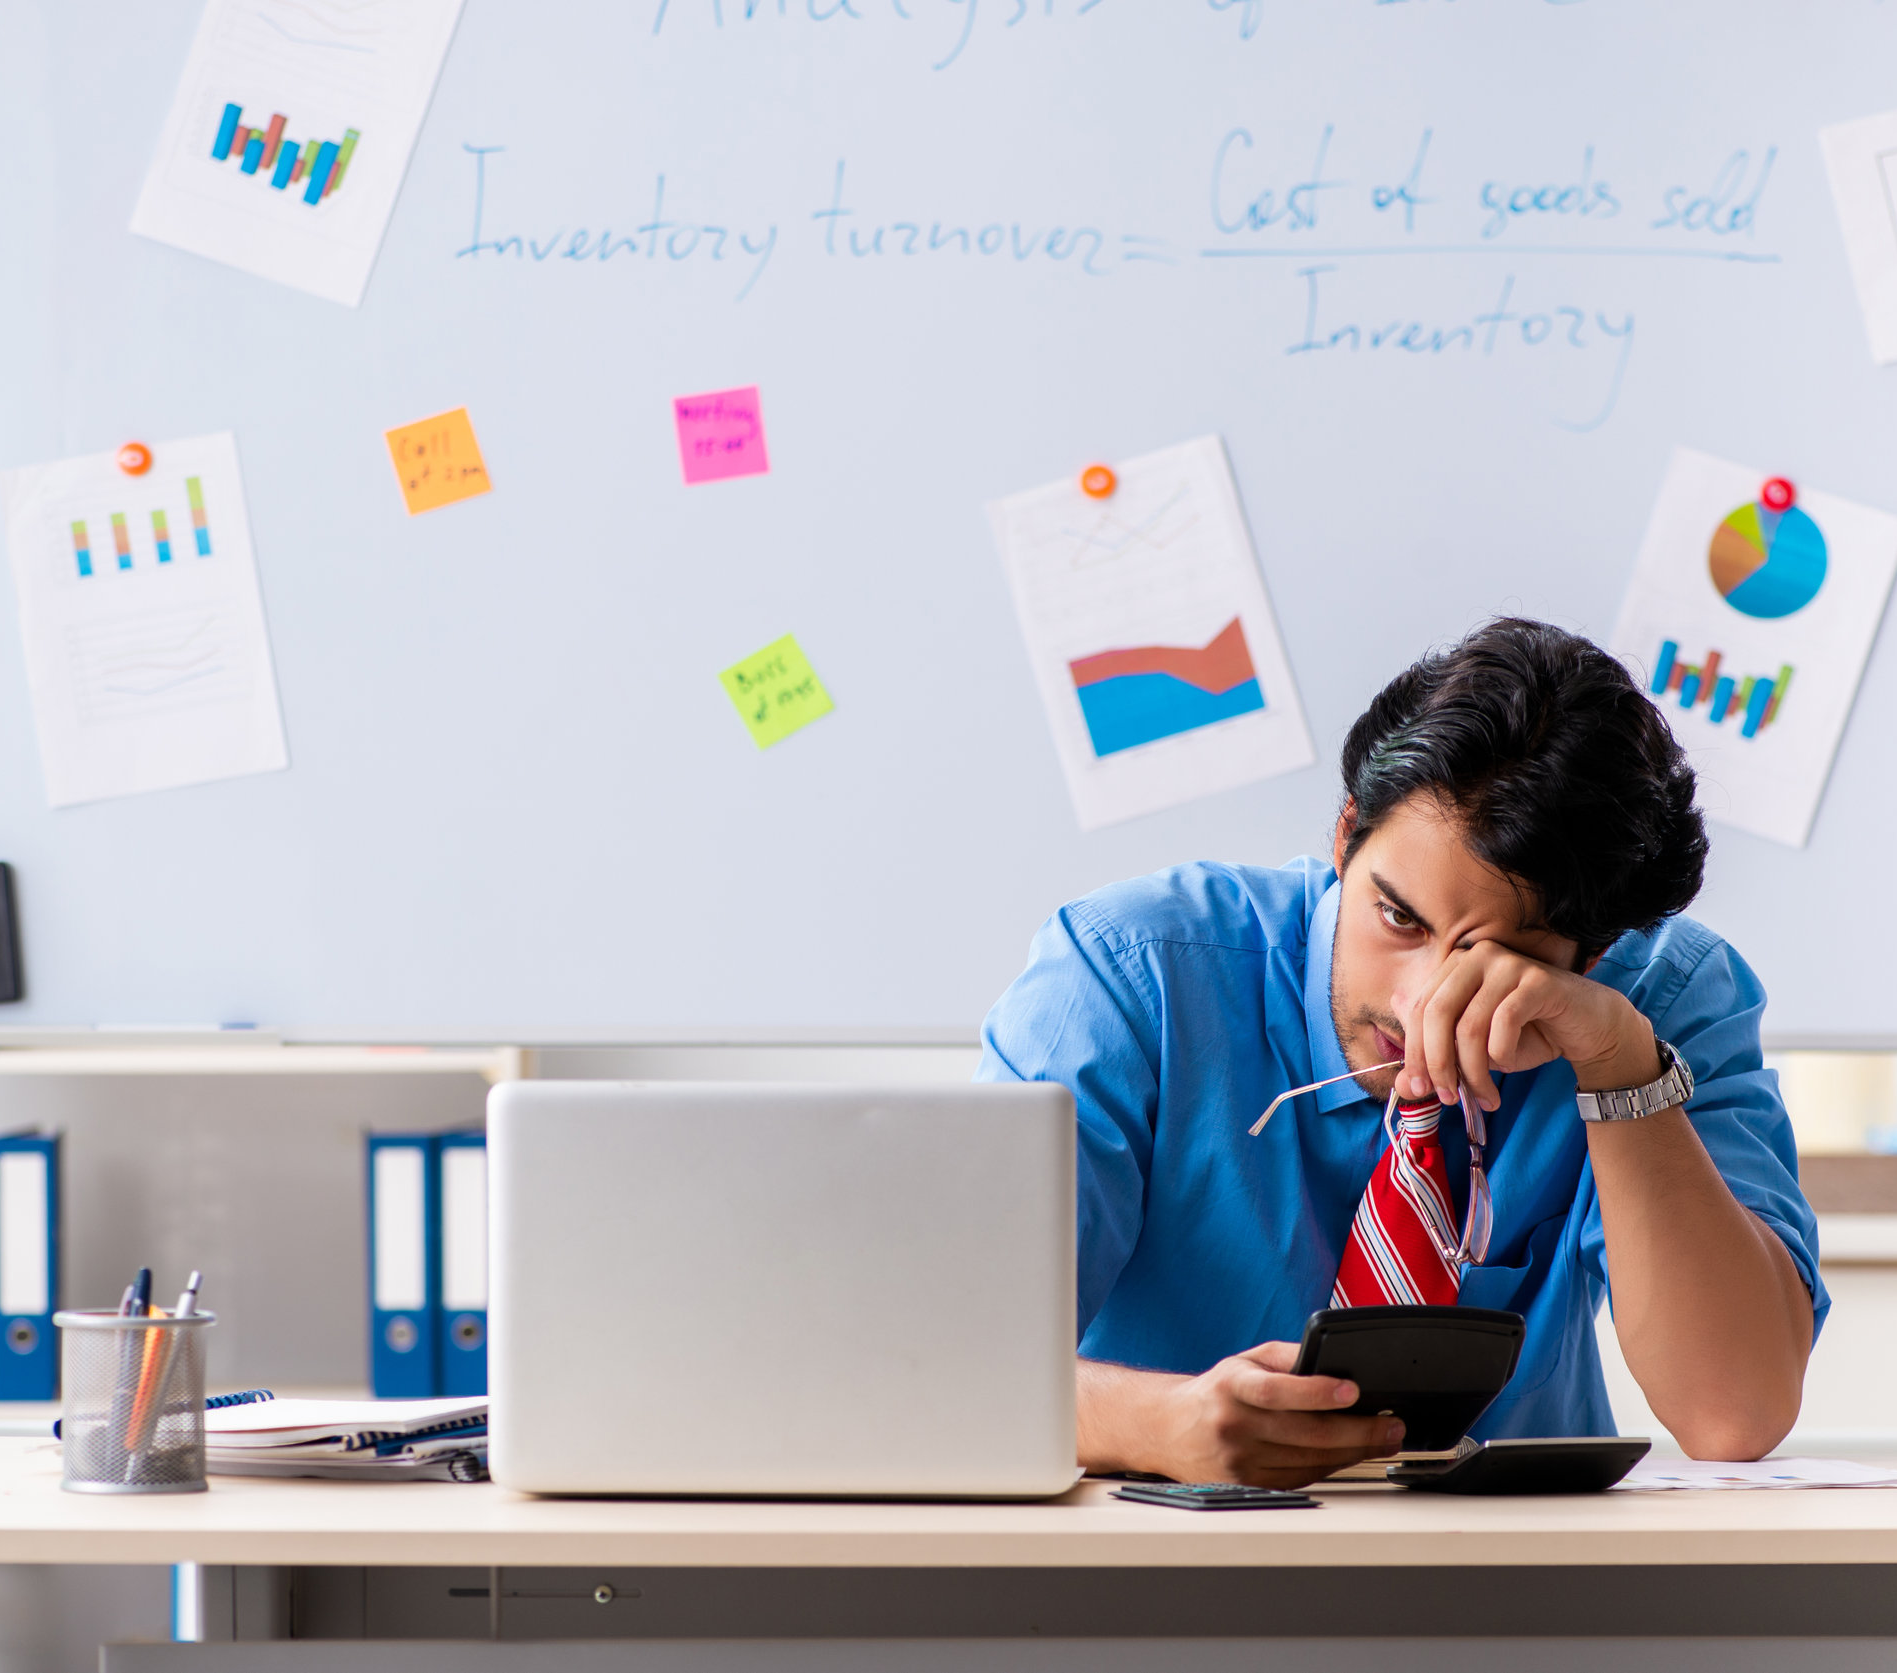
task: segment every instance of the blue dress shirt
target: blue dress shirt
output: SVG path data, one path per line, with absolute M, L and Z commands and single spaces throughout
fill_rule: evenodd
M 1107 888 L 1065 906 L 1036 936 L 1028 966 L 987 1017 L 980 1079 L 1058 1080 L 1072 1090 L 1078 1107 L 1078 1313 L 1083 1357 L 1190 1374 L 1265 1340 L 1298 1340 L 1308 1314 L 1327 1305 L 1353 1216 L 1384 1143 L 1380 1106 L 1349 1080 L 1285 1104 L 1257 1139 L 1247 1130 L 1278 1092 L 1347 1071 L 1330 1010 L 1330 971 L 1340 892 L 1330 867 L 1308 858 L 1279 869 L 1196 863 Z M 1522 1313 L 1527 1334 L 1515 1378 L 1473 1431 L 1478 1437 L 1613 1434 L 1593 1323 L 1609 1283 L 1600 1208 L 1570 1066 L 1562 1060 L 1500 1080 L 1501 1108 L 1488 1119 L 1494 1229 L 1487 1264 L 1465 1268 L 1460 1302 Z M 1625 935 L 1594 969 L 1593 978 L 1623 993 L 1685 1057 L 1697 1081 L 1688 1116 L 1734 1196 L 1781 1237 L 1823 1317 L 1829 1302 L 1818 1274 L 1815 1218 L 1798 1188 L 1793 1131 L 1759 1044 L 1764 990 L 1730 946 L 1690 919 L 1673 918 L 1654 933 Z M 1451 1181 L 1466 1193 L 1467 1140 L 1453 1112 L 1442 1127 Z

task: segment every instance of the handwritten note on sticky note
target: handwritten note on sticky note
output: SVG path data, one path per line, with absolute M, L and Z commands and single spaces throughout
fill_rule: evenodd
M 465 407 L 387 431 L 386 437 L 410 515 L 427 511 L 488 492 L 491 484 Z
M 766 473 L 769 469 L 758 389 L 754 386 L 675 399 L 675 417 L 685 480 L 688 485 Z
M 788 635 L 722 673 L 721 680 L 759 748 L 769 747 L 832 710 L 834 706 L 793 636 Z

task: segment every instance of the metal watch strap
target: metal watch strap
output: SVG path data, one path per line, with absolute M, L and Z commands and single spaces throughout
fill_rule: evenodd
M 1629 1089 L 1577 1093 L 1576 1100 L 1581 1120 L 1597 1122 L 1640 1119 L 1668 1108 L 1685 1104 L 1692 1095 L 1695 1083 L 1689 1067 L 1673 1046 L 1656 1038 L 1656 1043 L 1664 1066 L 1661 1077 L 1645 1085 Z

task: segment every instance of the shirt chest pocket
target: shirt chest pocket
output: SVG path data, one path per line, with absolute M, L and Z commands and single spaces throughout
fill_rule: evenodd
M 1517 1265 L 1492 1264 L 1465 1269 L 1458 1297 L 1458 1305 L 1515 1312 L 1527 1318 L 1531 1336 L 1535 1333 L 1537 1303 L 1560 1305 L 1560 1296 L 1550 1297 L 1550 1291 L 1563 1292 L 1569 1287 L 1573 1253 L 1563 1245 L 1568 1214 L 1558 1212 L 1535 1225 L 1524 1241 L 1525 1258 Z M 1504 1398 L 1514 1400 L 1546 1380 L 1558 1363 L 1559 1355 L 1547 1355 L 1540 1367 L 1533 1367 L 1534 1381 L 1518 1387 L 1512 1382 Z M 1524 1357 L 1528 1359 L 1531 1343 L 1524 1345 Z

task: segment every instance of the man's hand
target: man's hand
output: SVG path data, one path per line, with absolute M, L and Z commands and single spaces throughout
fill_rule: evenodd
M 1445 1105 L 1454 1103 L 1461 1087 L 1488 1112 L 1499 1107 L 1500 1097 L 1491 1073 L 1532 1069 L 1559 1057 L 1573 1064 L 1581 1091 L 1639 1086 L 1658 1078 L 1664 1070 L 1651 1026 L 1624 995 L 1575 973 L 1542 963 L 1486 940 L 1451 954 L 1419 993 L 1395 1004 L 1405 1030 L 1405 1063 L 1396 1080 L 1399 1096 L 1422 1099 L 1434 1092 Z
M 1234 1482 L 1267 1487 L 1300 1487 L 1362 1460 L 1396 1452 L 1404 1426 L 1392 1418 L 1342 1416 L 1338 1410 L 1359 1398 L 1356 1384 L 1327 1377 L 1289 1375 L 1299 1352 L 1295 1344 L 1274 1341 L 1220 1361 L 1198 1377 L 1151 1372 L 1083 1360 L 1078 1362 L 1079 1462 L 1093 1471 L 1130 1470 L 1161 1474 L 1186 1482 Z

